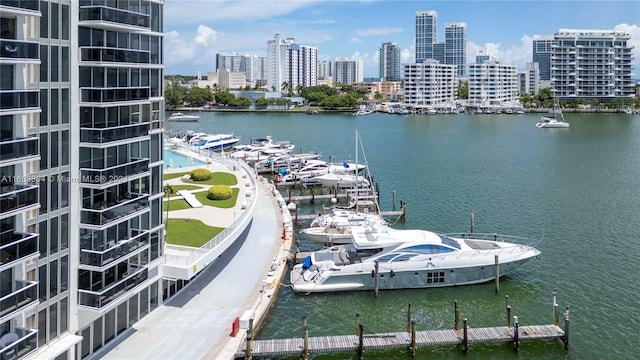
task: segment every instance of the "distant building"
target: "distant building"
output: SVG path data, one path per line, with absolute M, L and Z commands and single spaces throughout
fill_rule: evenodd
M 433 47 L 437 40 L 437 12 L 433 11 L 416 11 L 415 28 L 415 59 L 416 63 L 421 63 L 428 59 L 434 59 L 434 51 Z
M 527 73 L 527 85 L 526 92 L 530 95 L 535 95 L 539 93 L 540 89 L 540 78 L 539 63 L 534 62 L 530 62 L 526 64 L 527 68 L 526 75 Z
M 594 99 L 601 103 L 608 103 L 617 98 L 632 98 L 635 90 L 632 75 L 632 47 L 628 45 L 631 34 L 609 30 L 584 30 L 560 29 L 554 36 L 555 43 L 551 46 L 551 83 L 553 96 L 570 103 L 576 99 Z
M 395 43 L 386 42 L 381 45 L 379 52 L 379 74 L 381 81 L 400 81 L 401 77 L 400 50 Z
M 253 87 L 257 82 L 265 84 L 266 80 L 266 57 L 247 54 L 240 54 L 230 55 L 216 54 L 216 71 L 226 69 L 232 72 L 241 72 L 245 74 L 246 82 Z
M 399 81 L 375 81 L 373 82 L 358 82 L 353 84 L 354 87 L 359 89 L 364 88 L 368 90 L 370 98 L 374 98 L 377 92 L 383 95 L 383 99 L 396 100 L 402 99 L 403 95 L 402 83 Z
M 551 49 L 554 42 L 553 37 L 548 36 L 544 36 L 539 39 L 533 40 L 533 45 L 532 60 L 534 63 L 538 63 L 540 74 L 540 80 L 550 80 L 551 70 Z
M 466 74 L 466 23 L 462 22 L 456 22 L 452 23 L 446 23 L 445 28 L 445 50 L 444 63 L 458 66 L 456 72 L 458 76 L 464 77 Z
M 513 65 L 506 65 L 494 60 L 489 60 L 479 64 L 470 64 L 468 77 L 469 79 L 469 94 L 468 101 L 469 105 L 480 106 L 494 106 L 518 102 L 518 87 L 516 67 Z
M 423 63 L 415 64 L 408 64 L 404 65 L 404 104 L 418 108 L 423 107 L 443 105 L 450 105 L 454 102 L 457 88 L 455 70 L 455 65 L 442 64 L 435 60 L 431 59 L 427 59 Z
M 355 60 L 339 59 L 330 62 L 332 70 L 331 72 L 333 77 L 334 84 L 339 84 L 339 83 L 351 85 L 357 82 L 363 82 L 363 63 L 359 60 Z
M 446 45 L 443 41 L 438 43 L 434 43 L 432 46 L 433 50 L 433 57 L 430 59 L 436 60 L 443 64 L 445 64 L 446 47 Z
M 491 60 L 497 60 L 497 59 L 489 54 L 489 50 L 487 49 L 479 49 L 477 52 L 475 59 L 475 63 L 477 64 L 481 64 L 486 61 Z
M 280 91 L 284 82 L 292 83 L 294 90 L 298 85 L 307 86 L 316 86 L 318 77 L 317 58 L 317 48 L 298 44 L 294 38 L 282 38 L 279 34 L 275 34 L 274 39 L 267 42 L 267 54 L 266 58 L 267 76 L 267 86 L 269 90 Z

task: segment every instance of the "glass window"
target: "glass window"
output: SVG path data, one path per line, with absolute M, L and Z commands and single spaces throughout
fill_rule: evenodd
M 38 312 L 38 329 L 41 331 L 38 331 L 38 344 L 39 346 L 43 346 L 46 342 L 47 328 L 47 317 L 46 315 L 47 309 L 46 307 L 44 308 Z
M 129 304 L 129 326 L 131 326 L 137 322 L 138 318 L 138 294 L 136 294 L 128 300 Z
M 60 332 L 61 334 L 67 331 L 68 329 L 68 297 L 66 297 L 60 301 Z
M 61 81 L 66 82 L 70 81 L 69 80 L 69 47 L 63 46 L 62 48 L 61 46 L 62 64 L 61 68 L 62 70 L 62 76 Z
M 69 259 L 68 255 L 66 255 L 61 258 L 60 263 L 60 292 L 66 291 L 68 288 L 68 279 L 69 275 L 68 266 Z
M 40 58 L 41 62 L 40 69 L 40 82 L 48 82 L 48 73 L 49 69 L 48 60 L 48 46 L 44 45 L 40 45 Z
M 83 27 L 79 27 L 78 32 L 78 38 L 79 46 L 87 46 L 91 45 L 91 31 L 89 28 Z
M 109 342 L 111 340 L 115 337 L 116 324 L 115 322 L 116 318 L 115 309 L 114 309 L 105 314 L 104 327 L 105 328 L 104 333 L 105 343 Z
M 60 238 L 61 250 L 68 248 L 69 236 L 68 225 L 69 227 L 69 214 L 67 213 L 68 214 L 63 214 L 61 217 L 61 227 Z M 61 290 L 66 290 L 66 285 L 65 287 Z M 68 184 L 68 181 L 65 181 L 66 184 Z M 67 174 L 67 180 L 68 178 L 68 172 Z
M 119 32 L 118 35 L 118 46 L 116 47 L 124 49 L 128 48 L 129 44 L 128 39 L 128 33 L 124 32 Z
M 51 138 L 50 145 L 50 164 L 51 168 L 58 167 L 59 165 L 59 155 L 60 157 L 58 138 L 60 133 L 56 132 L 51 132 L 50 134 Z M 52 203 L 53 203 L 53 199 L 52 198 Z M 57 201 L 56 199 L 56 203 L 57 205 Z
M 57 295 L 58 291 L 58 280 L 57 282 L 58 274 L 58 262 L 59 261 L 55 260 L 50 263 L 49 274 L 49 280 L 50 278 L 49 284 L 50 298 L 51 298 Z
M 69 130 L 63 130 L 61 133 L 61 165 L 68 165 L 69 163 L 69 156 L 70 158 L 69 151 Z M 64 198 L 62 201 L 65 202 Z M 64 182 L 67 183 L 67 181 Z
M 51 89 L 50 113 L 50 124 L 55 125 L 59 123 L 59 90 L 57 89 Z
M 90 338 L 91 333 L 91 331 L 90 333 L 91 328 L 89 325 L 88 327 L 82 330 L 81 333 L 82 338 L 81 347 L 81 358 L 85 358 L 90 354 L 91 350 L 91 336 Z
M 57 331 L 58 329 L 58 318 L 57 320 L 58 314 L 57 308 L 58 304 L 57 303 L 53 303 L 49 308 L 49 339 L 53 339 L 57 337 L 58 335 Z
M 107 47 L 116 48 L 117 46 L 117 33 L 114 31 L 106 31 L 106 45 Z
M 51 82 L 55 82 L 59 81 L 59 57 L 58 59 L 59 53 L 59 47 L 57 46 L 51 46 L 50 71 L 51 77 Z
M 59 4 L 55 3 L 51 3 L 51 24 L 50 28 L 51 32 L 51 38 L 54 39 L 58 39 L 59 37 Z
M 56 217 L 51 217 L 49 226 L 50 232 L 49 240 L 50 248 L 50 254 L 54 254 L 58 251 L 59 239 L 59 235 L 58 218 Z M 52 184 L 56 182 L 52 181 Z M 52 190 L 53 188 L 55 186 L 52 186 Z
M 127 303 L 125 302 L 117 306 L 117 334 L 119 335 L 127 329 Z
M 48 287 L 47 284 L 47 265 L 45 264 L 39 267 L 39 287 L 38 285 L 39 293 L 39 299 L 41 303 L 45 301 L 46 301 L 46 295 Z M 46 328 L 42 328 L 43 330 Z
M 0 65 L 0 90 L 14 90 L 14 65 L 8 65 L 2 64 L 4 65 Z
M 102 318 L 100 317 L 93 322 L 93 350 L 94 352 L 101 348 L 102 346 Z
M 40 37 L 43 38 L 48 38 L 48 31 L 49 25 L 48 27 L 49 13 L 49 2 L 47 1 L 40 1 L 40 10 L 42 15 L 40 18 Z
M 41 155 L 40 164 L 40 170 L 44 170 L 48 168 L 48 157 L 47 157 L 49 152 L 48 149 L 48 134 L 44 133 L 40 133 L 40 157 Z M 43 210 L 42 208 L 46 202 L 44 203 L 41 202 L 41 207 L 40 211 L 42 212 Z M 42 200 L 42 192 L 40 195 Z
M 69 6 L 67 5 L 62 5 L 62 9 L 61 14 L 62 17 L 61 24 L 62 39 L 65 40 L 69 40 L 69 31 L 70 27 L 69 18 Z
M 94 46 L 103 46 L 104 42 L 103 36 L 104 36 L 103 30 L 99 29 L 91 29 L 91 45 Z

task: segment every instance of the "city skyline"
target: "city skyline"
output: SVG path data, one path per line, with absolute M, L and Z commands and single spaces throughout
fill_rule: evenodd
M 640 11 L 640 3 L 632 1 L 564 1 L 558 2 L 536 1 L 441 1 L 425 3 L 414 1 L 394 1 L 392 8 L 390 1 L 277 1 L 167 0 L 165 7 L 165 58 L 166 74 L 195 75 L 215 70 L 215 54 L 248 53 L 265 56 L 267 42 L 277 33 L 286 38 L 291 37 L 301 44 L 318 47 L 318 61 L 340 58 L 363 61 L 365 77 L 378 77 L 378 50 L 383 42 L 396 42 L 401 51 L 401 63 L 413 63 L 415 59 L 414 39 L 416 11 L 434 11 L 438 13 L 437 40 L 443 43 L 446 23 L 463 22 L 467 23 L 467 63 L 473 62 L 478 49 L 486 49 L 503 63 L 514 65 L 520 70 L 526 70 L 526 63 L 532 61 L 532 41 L 542 36 L 554 35 L 559 29 L 590 29 L 624 31 L 631 34 L 630 46 L 634 46 L 634 78 L 638 78 L 640 66 L 640 27 L 637 16 Z

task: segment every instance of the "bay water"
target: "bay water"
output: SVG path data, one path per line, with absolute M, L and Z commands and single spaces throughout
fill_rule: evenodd
M 324 160 L 354 161 L 356 154 L 355 134 L 357 129 L 364 151 L 358 154 L 358 163 L 366 162 L 381 190 L 380 206 L 384 211 L 393 209 L 392 192 L 396 192 L 396 208 L 401 198 L 407 205 L 407 220 L 394 222 L 392 227 L 424 229 L 444 233 L 469 232 L 471 211 L 475 213 L 475 232 L 522 236 L 542 252 L 541 259 L 533 259 L 500 281 L 500 291 L 496 295 L 494 283 L 438 289 L 380 291 L 378 298 L 368 291 L 301 295 L 284 286 L 258 339 L 300 337 L 303 317 L 307 317 L 309 336 L 355 334 L 357 313 L 368 334 L 406 330 L 407 308 L 410 303 L 418 330 L 454 328 L 454 300 L 470 327 L 500 326 L 506 323 L 506 296 L 521 325 L 553 324 L 552 292 L 555 288 L 562 313 L 568 304 L 570 311 L 570 348 L 565 352 L 561 342 L 523 342 L 517 355 L 510 344 L 471 345 L 468 356 L 485 359 L 633 359 L 640 358 L 640 186 L 640 116 L 623 114 L 564 114 L 570 129 L 539 129 L 534 126 L 541 114 L 413 115 L 377 114 L 356 117 L 348 113 L 318 114 L 201 112 L 198 123 L 164 123 L 167 134 L 189 130 L 213 133 L 236 133 L 243 143 L 270 135 L 275 140 L 289 140 L 296 145 L 295 152 L 319 152 Z M 417 358 L 460 359 L 466 357 L 457 346 L 419 347 Z M 406 349 L 385 351 L 368 351 L 364 357 L 371 359 L 410 359 Z M 334 359 L 357 358 L 356 353 L 312 354 L 313 359 Z M 330 203 L 300 204 L 300 212 L 317 213 Z M 312 251 L 319 247 L 297 232 L 300 251 Z

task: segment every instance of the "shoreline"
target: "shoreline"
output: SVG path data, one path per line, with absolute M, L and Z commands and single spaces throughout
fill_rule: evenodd
M 208 109 L 189 107 L 182 107 L 164 111 L 168 112 L 218 112 L 241 113 L 288 113 L 305 114 L 305 110 L 264 109 L 212 108 Z M 598 113 L 618 113 L 622 114 L 627 111 L 624 109 L 586 109 L 565 108 L 561 109 L 563 113 L 583 113 L 587 114 Z M 329 114 L 342 113 L 353 113 L 358 109 L 346 110 L 333 110 L 313 109 L 319 112 L 310 115 L 319 115 L 325 113 Z M 543 113 L 548 113 L 554 109 L 550 108 L 528 108 L 526 109 L 521 109 L 525 114 L 532 113 L 538 114 Z M 474 114 L 463 112 L 458 114 L 479 115 L 485 115 L 483 114 Z M 640 109 L 633 110 L 635 115 L 640 113 Z M 374 112 L 384 113 L 387 114 L 387 111 L 375 110 Z M 504 115 L 519 115 L 515 113 L 510 114 L 506 113 L 500 113 Z M 438 115 L 458 115 L 456 114 L 435 114 Z M 393 114 L 389 113 L 389 115 L 402 115 L 400 114 Z M 406 115 L 416 115 L 414 114 L 403 114 Z

